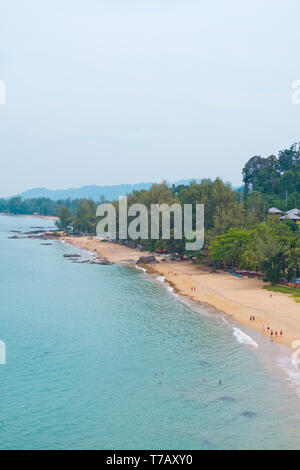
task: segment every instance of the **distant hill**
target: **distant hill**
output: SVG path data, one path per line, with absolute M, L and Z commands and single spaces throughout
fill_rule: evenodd
M 78 188 L 72 188 L 60 190 L 50 190 L 46 188 L 36 188 L 28 190 L 18 195 L 23 199 L 28 199 L 45 197 L 55 201 L 62 199 L 78 199 L 85 198 L 97 201 L 103 196 L 105 200 L 110 201 L 118 199 L 119 197 L 130 193 L 135 190 L 148 190 L 153 183 L 149 182 L 150 183 L 124 184 L 120 185 L 104 186 L 91 185 Z M 181 184 L 188 184 L 189 180 L 182 180 L 175 183 L 176 185 Z
M 79 199 L 84 198 L 91 199 L 95 201 L 99 201 L 102 195 L 106 201 L 116 200 L 121 196 L 128 194 L 135 190 L 148 190 L 153 183 L 149 182 L 150 183 L 125 184 L 119 185 L 103 186 L 91 185 L 78 188 L 73 188 L 58 190 L 50 190 L 46 188 L 36 188 L 28 190 L 18 195 L 23 199 L 48 198 L 54 201 L 69 199 Z M 174 183 L 175 185 L 188 184 L 192 179 L 188 180 L 181 180 Z M 202 181 L 198 179 L 197 182 Z
M 72 188 L 60 190 L 50 190 L 46 188 L 36 188 L 28 190 L 18 195 L 23 199 L 28 199 L 45 197 L 55 201 L 62 199 L 78 199 L 85 198 L 97 201 L 103 196 L 105 200 L 109 200 L 109 201 L 117 199 L 121 196 L 136 190 L 149 189 L 153 183 L 139 183 L 137 184 L 127 184 L 107 186 L 97 186 L 95 185 L 85 186 L 78 188 Z

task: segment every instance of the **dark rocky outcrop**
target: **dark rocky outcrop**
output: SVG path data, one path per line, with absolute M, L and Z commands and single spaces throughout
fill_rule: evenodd
M 158 262 L 156 259 L 157 258 L 153 255 L 149 255 L 151 256 L 142 256 L 138 259 L 137 264 L 154 264 Z
M 31 231 L 25 232 L 26 235 L 35 235 L 44 233 L 48 233 L 48 230 L 35 230 Z
M 81 264 L 101 265 L 110 265 L 115 264 L 109 261 L 105 258 L 99 258 L 87 259 L 79 260 L 72 258 L 69 259 L 74 263 Z

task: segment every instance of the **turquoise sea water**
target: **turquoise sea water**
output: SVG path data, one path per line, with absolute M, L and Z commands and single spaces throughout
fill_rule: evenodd
M 204 308 L 196 311 L 182 304 L 156 280 L 136 269 L 127 267 L 75 264 L 63 257 L 65 253 L 74 252 L 74 248 L 55 241 L 52 246 L 41 246 L 39 241 L 27 239 L 11 240 L 9 230 L 29 230 L 33 226 L 51 227 L 52 222 L 37 219 L 0 216 L 0 339 L 7 343 L 7 365 L 0 365 L 0 449 L 245 449 L 300 448 L 299 400 L 291 387 L 265 367 L 258 357 L 258 348 L 239 342 L 234 334 L 233 325 L 223 321 L 222 315 L 208 314 Z

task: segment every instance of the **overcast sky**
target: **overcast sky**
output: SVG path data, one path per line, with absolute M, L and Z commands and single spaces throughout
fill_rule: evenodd
M 236 185 L 240 184 L 243 165 L 253 155 L 270 155 L 300 139 L 300 107 L 291 103 L 292 82 L 300 78 L 300 4 L 298 0 L 152 0 L 0 0 L 0 79 L 6 82 L 6 105 L 0 105 L 0 196 L 9 196 L 33 187 L 64 188 L 92 184 L 100 185 L 222 176 Z

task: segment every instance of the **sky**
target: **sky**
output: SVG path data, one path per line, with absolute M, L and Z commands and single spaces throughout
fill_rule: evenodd
M 242 184 L 242 166 L 254 155 L 268 156 L 300 140 L 300 106 L 292 103 L 292 82 L 300 80 L 299 29 L 300 5 L 299 0 L 209 0 L 12 0 L 0 0 L 0 79 L 6 83 L 6 105 L 0 105 L 0 196 L 10 196 L 34 187 L 57 189 L 93 184 L 106 185 L 167 180 L 171 182 L 188 178 L 220 177 L 236 186 Z

